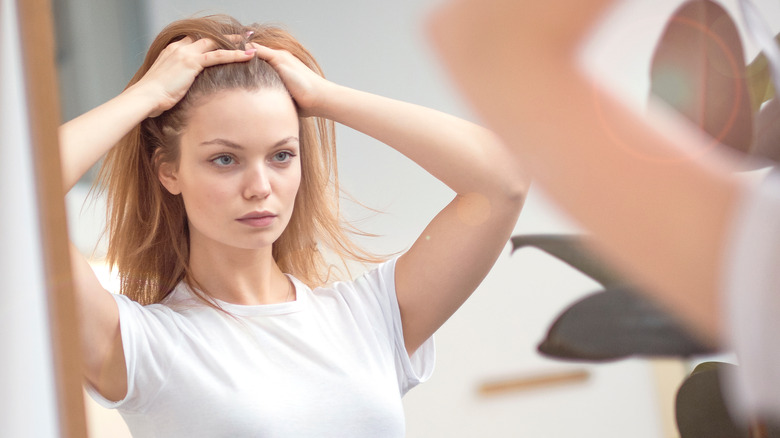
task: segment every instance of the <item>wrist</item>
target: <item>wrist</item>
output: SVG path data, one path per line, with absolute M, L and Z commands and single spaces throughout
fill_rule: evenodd
M 323 86 L 317 98 L 306 112 L 310 115 L 324 118 L 332 120 L 338 119 L 339 109 L 344 101 L 343 96 L 348 92 L 349 88 L 327 81 Z
M 137 109 L 139 115 L 140 121 L 150 117 L 155 117 L 159 115 L 167 109 L 164 103 L 158 99 L 159 93 L 156 93 L 142 82 L 137 82 L 129 87 L 121 93 L 119 97 L 123 100 L 125 104 Z

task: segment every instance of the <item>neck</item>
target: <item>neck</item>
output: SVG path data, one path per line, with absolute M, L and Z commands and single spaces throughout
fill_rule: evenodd
M 202 290 L 212 297 L 233 304 L 248 305 L 271 304 L 295 300 L 294 291 L 289 279 L 281 271 L 272 256 L 271 246 L 258 249 L 244 249 L 215 244 L 206 245 L 200 239 L 193 236 L 190 243 L 190 255 L 189 266 L 193 277 Z

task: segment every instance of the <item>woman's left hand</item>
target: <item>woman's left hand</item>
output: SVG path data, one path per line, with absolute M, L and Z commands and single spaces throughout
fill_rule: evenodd
M 277 71 L 299 108 L 302 116 L 321 116 L 323 111 L 324 97 L 329 86 L 333 84 L 314 72 L 299 59 L 287 51 L 272 49 L 256 43 L 249 44 L 257 50 L 256 55 L 267 62 Z

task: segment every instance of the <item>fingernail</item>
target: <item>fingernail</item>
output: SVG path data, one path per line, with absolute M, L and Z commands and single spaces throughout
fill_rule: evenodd
M 254 48 L 250 48 L 252 49 L 246 49 L 245 52 L 246 55 L 251 55 L 255 54 L 257 50 Z
M 250 30 L 245 32 L 245 38 L 247 39 L 251 37 L 255 32 L 252 30 Z

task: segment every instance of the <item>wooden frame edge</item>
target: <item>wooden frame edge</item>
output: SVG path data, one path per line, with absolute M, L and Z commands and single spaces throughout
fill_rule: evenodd
M 16 0 L 25 82 L 25 90 L 34 168 L 41 241 L 42 259 L 47 297 L 58 419 L 60 436 L 70 438 L 87 437 L 87 431 L 82 384 L 82 367 L 80 353 L 80 344 L 73 292 L 65 206 L 59 154 L 58 129 L 60 122 L 58 83 L 55 61 L 54 26 L 50 0 Z

